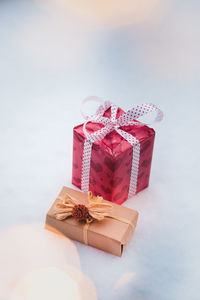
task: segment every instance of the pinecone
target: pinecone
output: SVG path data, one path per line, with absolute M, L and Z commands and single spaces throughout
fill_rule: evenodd
M 90 215 L 89 214 L 88 208 L 84 205 L 80 204 L 78 204 L 74 206 L 72 212 L 72 216 L 77 219 L 81 221 L 83 220 L 87 220 L 85 219 L 89 218 Z

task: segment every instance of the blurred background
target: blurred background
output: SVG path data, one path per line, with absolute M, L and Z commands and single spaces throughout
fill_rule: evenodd
M 80 110 L 82 100 L 89 95 L 96 95 L 113 102 L 125 109 L 131 108 L 135 104 L 147 102 L 155 103 L 164 111 L 165 117 L 162 123 L 155 126 L 157 134 L 155 146 L 150 187 L 125 203 L 125 205 L 139 211 L 140 217 L 135 236 L 121 259 L 86 246 L 73 242 L 73 246 L 77 249 L 67 253 L 75 252 L 81 262 L 75 266 L 89 277 L 95 287 L 98 299 L 103 300 L 113 299 L 148 300 L 199 300 L 199 225 L 199 160 L 200 60 L 200 2 L 196 0 L 100 0 L 0 0 L 0 207 L 1 213 L 0 228 L 4 238 L 0 244 L 0 255 L 7 260 L 6 254 L 17 241 L 14 228 L 22 225 L 24 230 L 31 224 L 44 222 L 46 213 L 63 185 L 71 186 L 72 142 L 72 128 L 83 121 Z M 15 282 L 19 265 L 15 265 L 15 279 L 11 278 L 12 268 L 5 264 L 0 269 L 1 293 L 6 282 Z M 65 248 L 64 244 L 53 250 L 53 257 Z M 22 265 L 31 259 L 20 257 Z M 6 290 L 2 300 L 10 299 Z M 23 253 L 23 239 L 18 251 Z M 5 233 L 10 227 L 11 231 L 5 239 Z

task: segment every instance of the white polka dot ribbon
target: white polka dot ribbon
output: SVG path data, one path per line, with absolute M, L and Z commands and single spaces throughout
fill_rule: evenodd
M 84 144 L 82 165 L 81 188 L 82 192 L 88 192 L 89 190 L 90 165 L 91 161 L 92 144 L 96 141 L 100 141 L 108 134 L 114 130 L 130 143 L 133 148 L 133 155 L 128 198 L 136 194 L 137 186 L 139 164 L 140 154 L 140 141 L 130 134 L 120 128 L 120 127 L 130 125 L 136 125 L 141 124 L 136 121 L 138 118 L 153 112 L 156 112 L 156 116 L 153 120 L 157 122 L 163 120 L 163 112 L 157 107 L 153 104 L 144 104 L 138 105 L 129 110 L 120 116 L 118 119 L 116 118 L 118 107 L 106 100 L 103 105 L 100 105 L 95 115 L 85 117 L 86 121 L 83 126 L 83 130 L 86 137 Z M 92 133 L 89 133 L 86 128 L 88 122 L 104 124 L 104 127 Z M 105 112 L 109 108 L 111 108 L 111 114 L 110 118 L 105 117 L 103 116 Z M 92 101 L 93 97 L 90 97 L 86 99 L 85 98 L 84 103 L 88 101 Z M 104 102 L 100 98 L 94 97 L 94 100 Z

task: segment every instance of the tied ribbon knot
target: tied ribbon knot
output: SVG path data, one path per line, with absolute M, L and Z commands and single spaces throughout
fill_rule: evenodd
M 83 227 L 83 240 L 85 244 L 88 244 L 88 229 L 90 224 L 94 221 L 102 221 L 106 218 L 111 218 L 130 225 L 134 230 L 134 224 L 130 220 L 112 215 L 112 211 L 113 205 L 108 203 L 105 203 L 103 197 L 100 196 L 94 197 L 90 190 L 88 193 L 88 204 L 84 205 L 79 203 L 68 194 L 66 194 L 57 198 L 60 202 L 56 203 L 55 208 L 55 215 L 56 219 L 60 220 L 64 220 L 69 217 L 73 217 L 79 221 L 84 221 L 85 223 Z
M 89 101 L 103 102 L 103 105 L 100 105 L 97 110 L 96 114 L 89 117 L 83 115 L 87 121 L 83 125 L 83 131 L 86 137 L 84 144 L 83 155 L 82 167 L 81 182 L 81 190 L 86 193 L 89 189 L 90 167 L 91 159 L 92 145 L 94 142 L 102 140 L 105 136 L 114 130 L 127 141 L 130 143 L 133 148 L 133 155 L 129 188 L 128 198 L 136 194 L 137 188 L 138 171 L 139 167 L 140 153 L 140 143 L 138 139 L 132 135 L 121 129 L 121 127 L 130 125 L 137 126 L 148 125 L 137 121 L 138 118 L 153 112 L 157 113 L 154 119 L 154 122 L 160 122 L 163 118 L 163 112 L 157 107 L 153 104 L 144 104 L 138 105 L 129 110 L 117 118 L 118 107 L 114 104 L 108 101 L 104 101 L 100 98 L 93 96 L 86 98 L 83 102 L 83 104 Z M 100 129 L 92 133 L 88 133 L 86 126 L 90 122 L 105 125 Z M 110 108 L 111 112 L 110 118 L 104 116 L 105 111 Z

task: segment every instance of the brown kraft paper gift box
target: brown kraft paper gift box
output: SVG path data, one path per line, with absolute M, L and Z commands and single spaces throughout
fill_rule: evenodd
M 132 223 L 133 227 L 129 224 L 115 219 L 105 217 L 101 222 L 96 220 L 89 224 L 87 232 L 88 244 L 93 247 L 97 248 L 117 256 L 121 256 L 124 248 L 131 238 L 137 222 L 138 216 L 138 212 L 129 208 L 112 203 L 112 216 L 125 219 Z M 57 199 L 56 200 L 48 212 L 46 218 L 46 228 L 53 229 L 74 240 L 84 243 L 83 232 L 83 228 L 85 223 L 79 221 L 73 217 L 69 217 L 63 220 L 57 220 L 55 214 L 55 210 L 56 204 L 61 201 Z M 67 194 L 74 199 L 80 204 L 88 204 L 88 195 L 84 193 L 77 191 L 67 187 L 63 187 L 58 197 L 63 197 Z M 111 204 L 109 201 L 103 200 L 103 202 Z

